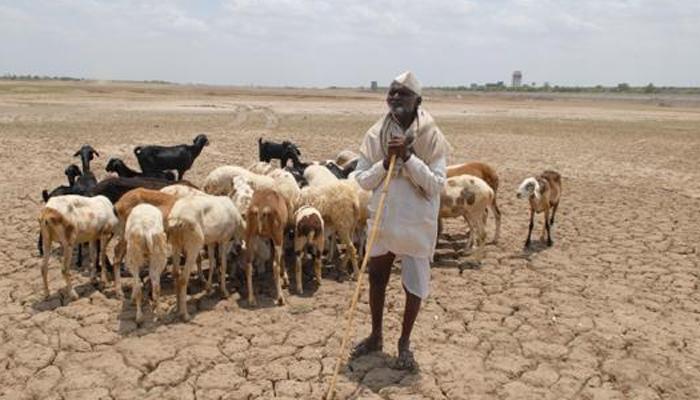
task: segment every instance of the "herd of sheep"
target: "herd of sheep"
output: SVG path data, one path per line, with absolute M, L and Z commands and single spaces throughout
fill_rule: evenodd
M 306 163 L 301 161 L 299 148 L 291 142 L 276 143 L 259 140 L 259 161 L 247 167 L 225 165 L 210 171 L 201 188 L 181 178 L 209 142 L 206 135 L 198 135 L 191 145 L 137 147 L 134 151 L 142 172 L 131 169 L 120 159 L 110 159 L 105 170 L 118 174 L 98 182 L 89 167 L 90 161 L 100 153 L 87 144 L 74 154 L 82 160 L 82 169 L 73 164 L 64 170 L 69 184 L 42 193 L 46 203 L 40 213 L 39 251 L 44 257 L 41 267 L 45 296 L 50 294 L 47 275 L 52 243 L 59 242 L 63 251 L 62 275 L 65 281 L 65 292 L 70 299 L 78 299 L 70 277 L 73 252 L 77 247 L 79 266 L 82 260 L 82 244 L 89 244 L 91 278 L 100 270 L 100 285 L 107 285 L 108 244 L 115 239 L 112 267 L 116 295 L 122 299 L 121 266 L 123 260 L 132 278 L 132 299 L 137 304 L 136 322 L 143 321 L 141 269 L 147 265 L 153 310 L 157 310 L 161 276 L 171 259 L 171 273 L 175 283 L 178 314 L 188 321 L 187 296 L 188 281 L 196 266 L 198 278 L 204 282 L 207 292 L 211 292 L 214 270 L 218 271 L 219 289 L 224 297 L 229 295 L 226 282 L 230 256 L 234 259 L 232 265 L 244 267 L 248 303 L 256 304 L 252 278 L 265 272 L 271 263 L 277 305 L 285 303 L 283 288 L 290 285 L 284 255 L 292 254 L 296 293 L 303 293 L 302 268 L 307 257 L 313 259 L 315 281 L 321 285 L 322 258 L 333 264 L 336 256 L 340 258 L 339 270 L 344 274 L 351 263 L 353 278 L 358 274 L 358 258 L 364 251 L 370 193 L 360 188 L 353 177 L 359 156 L 348 150 L 341 151 L 334 160 Z M 493 168 L 479 161 L 448 167 L 446 183 L 441 194 L 439 219 L 463 217 L 470 229 L 467 247 L 478 258 L 486 243 L 486 219 L 490 209 L 496 220 L 494 242 L 500 237 L 501 218 L 496 199 L 499 180 Z M 529 199 L 531 215 L 526 247 L 530 245 L 535 213 L 544 212 L 544 225 L 541 239 L 552 245 L 551 230 L 561 194 L 561 177 L 554 171 L 546 171 L 540 175 L 526 178 L 517 190 L 518 197 Z M 208 277 L 202 273 L 202 258 L 208 259 Z M 269 164 L 274 158 L 281 161 L 282 169 Z

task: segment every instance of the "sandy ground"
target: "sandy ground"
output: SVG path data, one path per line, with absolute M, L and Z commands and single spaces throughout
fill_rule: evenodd
M 495 166 L 501 177 L 500 203 L 504 216 L 502 241 L 489 249 L 481 267 L 475 268 L 459 252 L 466 229 L 462 221 L 449 221 L 433 271 L 433 292 L 418 318 L 413 341 L 420 372 L 408 373 L 392 369 L 403 303 L 399 274 L 392 275 L 385 319 L 385 351 L 347 364 L 339 376 L 338 398 L 387 399 L 700 399 L 700 308 L 698 240 L 700 231 L 700 108 L 662 107 L 653 102 L 571 99 L 538 99 L 432 94 L 424 101 L 456 148 L 452 161 L 481 160 Z M 82 143 L 90 143 L 103 155 L 92 164 L 101 177 L 109 156 L 121 156 L 134 167 L 133 146 L 150 143 L 189 143 L 198 132 L 208 133 L 211 142 L 186 177 L 199 184 L 210 170 L 222 164 L 247 164 L 257 157 L 257 136 L 297 141 L 305 159 L 326 159 L 345 148 L 356 149 L 365 130 L 383 111 L 382 95 L 349 91 L 299 91 L 79 84 L 36 85 L 0 83 L 0 170 L 4 171 L 0 200 L 0 399 L 187 399 L 320 398 L 332 368 L 341 335 L 341 327 L 353 284 L 328 278 L 318 290 L 308 281 L 306 297 L 288 294 L 289 306 L 273 306 L 270 282 L 257 282 L 260 306 L 251 309 L 242 301 L 237 280 L 229 282 L 234 294 L 228 299 L 204 295 L 195 280 L 190 289 L 193 321 L 183 324 L 170 315 L 155 323 L 149 310 L 143 327 L 134 325 L 134 307 L 116 300 L 111 286 L 101 292 L 90 285 L 88 276 L 73 270 L 81 298 L 68 304 L 56 291 L 63 287 L 56 250 L 50 266 L 52 297 L 43 300 L 36 241 L 40 191 L 64 183 L 63 170 Z M 522 252 L 528 221 L 527 204 L 516 200 L 514 190 L 521 179 L 545 168 L 557 169 L 563 175 L 563 194 L 552 248 Z M 366 291 L 359 306 L 356 340 L 370 331 Z M 165 303 L 173 305 L 172 281 L 165 279 Z

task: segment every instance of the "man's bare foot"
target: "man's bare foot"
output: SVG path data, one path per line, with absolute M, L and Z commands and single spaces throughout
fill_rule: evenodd
M 350 359 L 354 359 L 377 351 L 382 351 L 383 347 L 383 341 L 381 337 L 370 336 L 359 342 L 351 352 Z
M 399 351 L 398 356 L 396 360 L 396 369 L 403 370 L 410 370 L 412 371 L 417 369 L 418 365 L 415 359 L 412 351 L 406 348 Z
M 418 366 L 413 353 L 410 349 L 410 342 L 406 341 L 399 340 L 398 349 L 398 356 L 396 360 L 396 368 L 402 370 L 417 370 Z

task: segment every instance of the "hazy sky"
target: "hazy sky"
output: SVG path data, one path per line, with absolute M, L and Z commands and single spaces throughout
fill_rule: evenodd
M 0 0 L 0 74 L 7 73 L 71 76 L 106 79 L 163 80 L 219 84 L 313 86 L 367 86 L 372 79 L 385 85 L 402 70 L 412 69 L 424 85 L 455 85 L 509 80 L 513 70 L 523 70 L 523 81 L 567 85 L 612 85 L 616 83 L 700 86 L 700 0 L 366 0 L 344 1 L 322 0 L 188 0 L 139 1 L 75 0 Z

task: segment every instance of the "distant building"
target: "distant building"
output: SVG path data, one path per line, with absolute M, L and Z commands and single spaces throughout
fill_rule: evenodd
M 515 88 L 521 87 L 522 83 L 522 75 L 521 71 L 514 71 L 512 75 L 512 87 Z
M 371 89 L 372 91 L 376 91 L 378 88 L 378 86 L 377 81 L 371 81 Z

